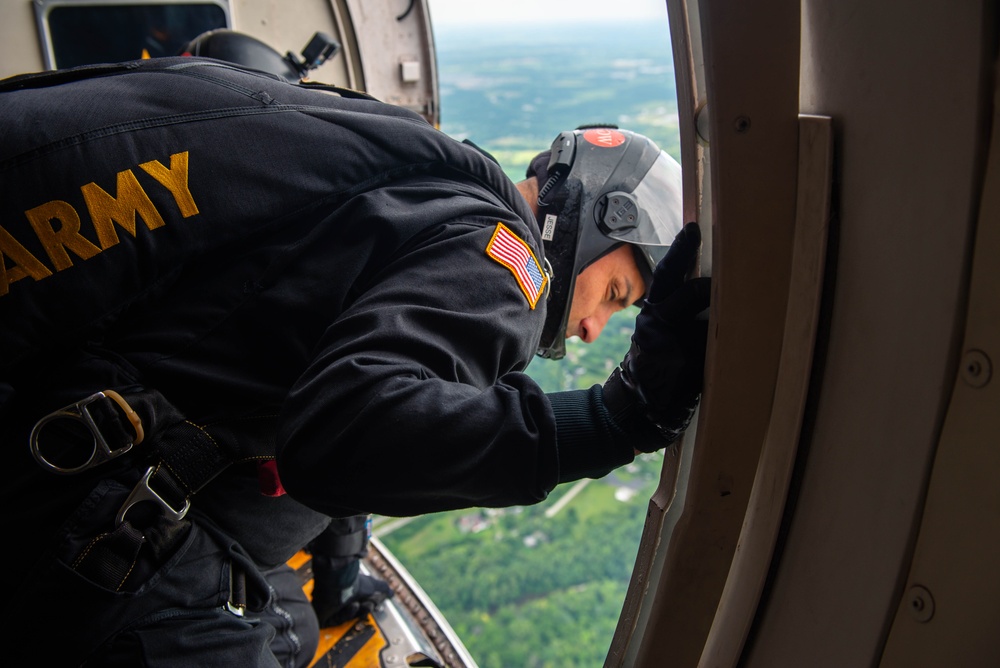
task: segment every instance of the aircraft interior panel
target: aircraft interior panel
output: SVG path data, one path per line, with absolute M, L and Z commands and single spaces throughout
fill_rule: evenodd
M 837 126 L 836 197 L 826 331 L 809 428 L 804 432 L 797 500 L 787 525 L 787 537 L 746 658 L 748 666 L 771 666 L 776 661 L 823 666 L 878 664 L 887 630 L 902 595 L 917 528 L 957 370 L 967 297 L 970 253 L 976 222 L 984 154 L 983 114 L 990 101 L 983 79 L 993 64 L 982 27 L 985 3 L 924 2 L 916 12 L 909 3 L 891 2 L 852 6 L 819 0 L 803 3 L 803 108 L 832 115 Z
M 36 26 L 34 10 L 30 2 L 12 2 L 8 0 L 0 3 L 0 26 L 17 26 L 17 30 L 4 30 L 4 39 L 0 41 L 0 77 L 5 77 L 24 72 L 41 70 L 44 66 L 42 49 L 39 39 L 39 32 Z
M 959 372 L 989 374 L 990 333 L 964 344 L 973 244 L 989 243 L 989 233 L 976 229 L 980 208 L 990 210 L 984 175 L 989 143 L 997 49 L 996 3 L 889 2 L 866 5 L 819 0 L 756 3 L 736 10 L 729 3 L 669 1 L 671 32 L 689 41 L 676 56 L 680 108 L 694 108 L 696 131 L 681 123 L 683 155 L 698 141 L 712 162 L 694 194 L 711 208 L 715 288 L 706 386 L 697 433 L 687 433 L 678 462 L 667 461 L 665 478 L 679 470 L 678 485 L 653 500 L 629 595 L 647 600 L 627 602 L 607 665 L 745 666 L 988 665 L 996 619 L 985 596 L 972 600 L 975 585 L 992 593 L 998 580 L 985 566 L 996 540 L 983 535 L 996 524 L 998 501 L 991 491 L 963 492 L 959 480 L 993 463 L 981 440 L 997 431 L 990 420 L 972 418 L 987 392 L 963 403 Z M 756 308 L 760 330 L 794 314 L 767 311 L 785 300 L 775 276 L 761 268 L 788 259 L 787 230 L 771 217 L 765 224 L 753 218 L 778 198 L 795 201 L 785 189 L 764 187 L 757 171 L 779 172 L 782 151 L 803 159 L 807 147 L 781 142 L 789 89 L 795 92 L 800 125 L 808 116 L 830 119 L 832 144 L 829 225 L 815 352 L 792 479 L 787 489 L 748 487 L 774 483 L 759 456 L 787 417 L 779 378 L 768 393 L 756 339 L 726 339 L 741 324 L 741 308 Z M 754 540 L 752 501 L 776 502 L 784 492 L 789 496 L 763 587 L 738 567 Z M 926 620 L 921 578 L 935 578 L 950 609 Z M 759 605 L 747 614 L 729 614 L 748 587 L 760 589 Z M 766 402 L 756 404 L 747 375 L 758 376 Z M 750 226 L 768 246 L 756 248 L 741 237 Z M 996 295 L 996 275 L 981 279 L 981 294 Z M 781 78 L 791 64 L 802 67 L 793 83 Z M 748 257 L 756 257 L 762 267 L 739 274 Z M 770 370 L 785 362 L 788 350 L 764 363 Z M 777 133 L 755 148 L 749 140 L 758 133 Z M 767 419 L 761 427 L 731 403 Z M 949 558 L 974 570 L 949 573 Z M 684 78 L 705 82 L 704 99 Z M 952 410 L 956 427 L 941 437 Z M 738 348 L 754 362 L 728 357 Z
M 366 91 L 385 102 L 410 109 L 422 115 L 435 125 L 439 123 L 436 58 L 429 14 L 426 3 L 413 0 L 374 3 L 361 0 L 345 0 L 358 33 L 367 37 L 359 43 L 360 56 L 364 65 Z

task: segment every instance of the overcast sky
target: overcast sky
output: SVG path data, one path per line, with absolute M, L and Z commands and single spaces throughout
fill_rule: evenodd
M 631 19 L 666 19 L 666 0 L 428 0 L 432 21 L 437 25 L 471 23 L 551 22 L 563 19 L 570 19 L 591 21 Z

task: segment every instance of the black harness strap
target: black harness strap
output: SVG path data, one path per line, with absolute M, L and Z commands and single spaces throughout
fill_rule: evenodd
M 223 443 L 214 438 L 203 428 L 188 420 L 158 391 L 145 389 L 139 391 L 124 393 L 125 400 L 142 419 L 147 435 L 146 442 L 148 449 L 138 463 L 149 467 L 116 517 L 116 524 L 123 524 L 126 514 L 133 505 L 145 501 L 153 501 L 159 504 L 167 517 L 177 520 L 183 519 L 190 505 L 190 498 L 238 458 L 239 439 L 228 439 Z M 119 428 L 126 428 L 119 421 Z
M 154 441 L 154 449 L 165 467 L 174 478 L 186 497 L 194 494 L 234 461 L 231 453 L 227 451 L 205 430 L 192 422 L 185 420 L 173 425 Z
M 91 580 L 115 591 L 120 590 L 135 566 L 141 548 L 145 541 L 142 533 L 126 522 L 121 524 L 112 532 L 102 534 L 95 538 L 80 555 L 73 564 L 74 570 Z

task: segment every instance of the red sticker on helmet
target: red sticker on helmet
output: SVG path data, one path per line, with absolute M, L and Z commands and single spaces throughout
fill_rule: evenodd
M 625 142 L 625 135 L 619 131 L 608 128 L 587 129 L 583 134 L 584 139 L 597 146 L 608 148 L 616 147 Z

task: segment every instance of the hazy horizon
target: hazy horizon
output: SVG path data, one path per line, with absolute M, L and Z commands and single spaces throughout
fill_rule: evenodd
M 486 2 L 470 2 L 466 0 L 428 0 L 432 21 L 435 26 L 442 26 L 535 25 L 558 26 L 561 22 L 610 23 L 641 20 L 648 21 L 665 21 L 667 16 L 665 0 L 618 0 L 613 3 L 594 0 L 506 0 L 502 3 Z

